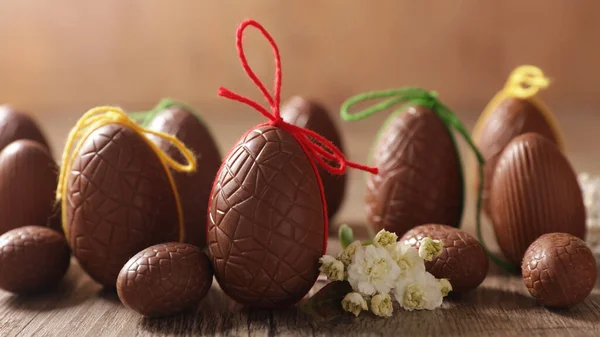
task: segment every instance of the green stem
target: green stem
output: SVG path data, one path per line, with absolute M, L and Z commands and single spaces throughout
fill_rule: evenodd
M 146 127 L 158 113 L 164 110 L 175 106 L 182 107 L 187 110 L 193 113 L 197 116 L 192 109 L 188 106 L 182 103 L 169 98 L 164 98 L 152 109 L 148 111 L 134 112 L 128 114 L 130 118 L 140 125 Z
M 376 92 L 369 92 L 357 95 L 348 99 L 341 107 L 341 117 L 346 121 L 354 121 L 363 119 L 398 104 L 403 104 L 400 109 L 404 109 L 406 105 L 413 106 L 425 106 L 432 109 L 447 127 L 452 128 L 458 132 L 465 140 L 477 158 L 478 164 L 480 181 L 483 181 L 483 176 L 485 161 L 482 155 L 472 140 L 467 130 L 454 112 L 447 107 L 438 100 L 436 92 L 428 91 L 422 88 L 414 87 L 403 88 Z M 494 255 L 486 246 L 481 233 L 481 216 L 483 185 L 479 184 L 476 214 L 476 226 L 477 236 L 484 250 L 493 262 L 502 268 L 510 272 L 515 272 L 515 266 Z M 369 100 L 383 98 L 391 98 L 367 108 L 365 110 L 354 113 L 349 112 L 350 108 L 355 104 Z

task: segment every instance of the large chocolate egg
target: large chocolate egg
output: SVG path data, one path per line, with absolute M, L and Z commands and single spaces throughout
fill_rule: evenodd
M 500 102 L 478 128 L 478 131 L 474 133 L 473 140 L 478 147 L 486 162 L 484 169 L 483 192 L 482 196 L 483 210 L 489 217 L 490 190 L 491 182 L 497 161 L 502 151 L 511 140 L 522 134 L 530 132 L 534 132 L 546 137 L 551 141 L 558 144 L 560 138 L 558 132 L 554 127 L 548 116 L 536 102 L 530 99 L 524 99 L 509 97 Z
M 597 270 L 596 261 L 591 251 L 582 240 L 567 233 L 550 233 L 541 236 L 528 248 L 523 259 L 522 268 L 522 276 L 529 293 L 545 305 L 551 307 L 567 307 L 572 306 L 584 300 L 594 288 L 597 277 Z
M 179 221 L 173 190 L 168 180 L 166 170 L 147 142 L 139 134 L 125 126 L 114 124 L 109 124 L 96 129 L 83 142 L 67 174 L 66 209 L 67 236 L 74 255 L 84 270 L 96 281 L 107 286 L 115 287 L 118 273 L 126 262 L 134 255 L 143 249 L 154 244 L 170 241 L 178 241 Z
M 45 226 L 50 224 L 54 212 L 55 197 L 58 175 L 58 169 L 47 148 L 37 142 L 30 140 L 18 140 L 5 147 L 0 153 L 0 234 L 15 228 L 25 226 Z
M 343 152 L 343 148 L 341 135 L 335 124 L 329 114 L 321 104 L 296 96 L 291 99 L 282 109 L 281 116 L 288 123 L 304 128 L 312 130 L 330 141 L 339 149 Z M 331 219 L 337 213 L 342 203 L 346 187 L 347 175 L 334 175 L 319 166 L 318 169 L 324 189 L 328 215 Z
M 586 217 L 581 190 L 574 171 L 569 162 L 553 142 L 544 137 L 534 133 L 528 133 L 517 137 L 509 143 L 498 159 L 491 187 L 490 211 L 493 225 L 499 245 L 506 258 L 514 264 L 520 264 L 526 250 L 532 242 L 543 234 L 555 232 L 569 233 L 583 239 L 586 231 Z
M 324 207 L 316 171 L 308 157 L 294 137 L 286 131 L 274 126 L 260 126 L 247 133 L 230 152 L 219 171 L 212 191 L 208 216 L 209 221 L 208 246 L 218 282 L 225 293 L 238 302 L 249 306 L 271 308 L 289 306 L 300 300 L 310 289 L 318 276 L 319 260 L 323 253 L 324 240 L 326 240 Z
M 69 266 L 70 260 L 69 249 L 64 237 L 58 233 L 48 228 L 37 226 L 26 226 L 11 230 L 0 236 L 0 288 L 18 294 L 26 294 L 46 290 L 57 284 L 64 276 Z
M 192 245 L 183 243 L 169 242 L 148 247 L 131 258 L 122 269 L 118 277 L 117 288 L 119 297 L 126 306 L 145 316 L 154 317 L 171 315 L 197 305 L 206 295 L 211 287 L 213 276 L 212 270 L 208 259 L 201 249 Z
M 374 163 L 379 169 L 379 173 L 368 178 L 366 200 L 366 210 L 370 225 L 377 231 L 385 229 L 401 236 L 408 230 L 421 224 L 436 223 L 457 227 L 460 223 L 463 205 L 463 180 L 460 162 L 456 146 L 450 132 L 437 115 L 428 108 L 420 106 L 411 108 L 397 116 L 393 116 L 383 128 L 374 149 L 373 156 Z
M 221 157 L 217 146 L 205 124 L 200 121 L 194 114 L 182 107 L 173 106 L 158 113 L 148 125 L 148 129 L 165 133 L 175 136 L 194 152 L 197 164 L 197 170 L 193 173 L 188 173 L 171 170 L 179 194 L 184 216 L 185 234 L 185 242 L 201 247 L 206 246 L 206 218 L 208 201 L 214 179 L 221 164 Z M 182 154 L 170 143 L 158 137 L 150 137 L 163 151 L 179 162 L 185 162 Z
M 489 266 L 488 258 L 482 246 L 473 236 L 466 232 L 456 228 L 444 225 L 430 224 L 416 227 L 407 232 L 400 240 L 401 243 L 417 247 L 419 242 L 424 238 L 429 237 L 435 240 L 440 240 L 443 245 L 442 253 L 431 261 L 425 261 L 426 269 L 437 278 L 444 278 L 448 279 L 452 286 L 452 291 L 456 293 L 462 293 L 477 288 L 484 280 L 487 274 Z
M 26 139 L 35 141 L 47 148 L 50 153 L 48 142 L 35 121 L 31 117 L 24 113 L 16 110 L 12 107 L 7 105 L 0 105 L 0 151 L 15 140 Z

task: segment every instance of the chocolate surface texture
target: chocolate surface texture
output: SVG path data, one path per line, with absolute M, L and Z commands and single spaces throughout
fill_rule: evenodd
M 441 241 L 443 245 L 442 253 L 431 261 L 425 261 L 426 266 L 426 270 L 432 274 L 437 278 L 447 278 L 450 282 L 454 293 L 462 293 L 477 288 L 484 280 L 488 272 L 489 266 L 488 258 L 481 244 L 473 236 L 466 232 L 450 226 L 433 224 L 417 226 L 409 231 L 400 239 L 401 243 L 417 247 L 420 240 L 427 237 Z
M 156 155 L 142 137 L 129 128 L 114 123 L 96 129 L 83 143 L 68 175 L 66 201 L 67 236 L 74 255 L 84 270 L 96 281 L 107 286 L 115 287 L 118 273 L 126 262 L 134 255 L 146 247 L 162 242 L 177 241 L 179 236 L 179 219 L 176 208 L 173 190 L 170 185 L 164 168 Z
M 344 152 L 341 135 L 330 115 L 321 104 L 297 96 L 290 99 L 281 111 L 282 118 L 287 122 L 294 125 L 311 130 L 317 133 L 333 143 L 337 148 Z M 333 218 L 339 210 L 344 198 L 346 187 L 347 175 L 333 175 L 321 167 L 317 168 L 322 181 L 326 200 L 328 217 Z M 330 232 L 334 230 L 334 226 L 330 226 Z
M 401 236 L 409 230 L 419 225 L 432 223 L 459 226 L 463 204 L 463 183 L 457 150 L 449 132 L 440 119 L 430 109 L 423 107 L 412 108 L 392 119 L 382 132 L 374 149 L 373 158 L 374 165 L 379 168 L 379 174 L 369 176 L 367 184 L 366 203 L 366 211 L 369 223 L 376 232 L 384 228 Z
M 326 221 L 316 173 L 307 156 L 293 136 L 286 131 L 274 126 L 260 126 L 248 132 L 231 151 L 220 170 L 214 185 L 209 208 L 208 246 L 218 282 L 227 295 L 242 304 L 255 307 L 273 308 L 289 306 L 300 300 L 310 290 L 318 275 L 319 259 L 322 255 L 326 235 L 324 225 Z
M 551 307 L 569 307 L 583 301 L 593 290 L 597 276 L 596 261 L 591 251 L 581 239 L 566 233 L 550 233 L 540 237 L 526 250 L 522 265 L 522 276 L 529 293 L 545 305 Z
M 157 114 L 147 127 L 152 130 L 166 133 L 175 136 L 189 148 L 195 155 L 198 169 L 193 173 L 180 172 L 170 169 L 176 184 L 183 210 L 185 225 L 185 242 L 201 247 L 206 246 L 206 217 L 209 197 L 214 179 L 221 164 L 221 158 L 218 148 L 207 127 L 192 113 L 181 107 L 171 107 Z M 151 136 L 149 137 L 166 153 L 174 159 L 182 163 L 185 161 L 183 155 L 170 143 L 157 137 Z
M 117 289 L 119 297 L 126 306 L 143 315 L 151 317 L 167 316 L 193 307 L 205 297 L 212 284 L 212 270 L 208 259 L 201 249 L 190 244 L 171 242 L 152 246 L 143 250 L 130 259 L 120 272 L 117 283 Z
M 64 237 L 52 229 L 38 226 L 27 226 L 14 229 L 0 236 L 0 289 L 19 294 L 28 294 L 47 290 L 57 284 L 64 276 L 69 266 L 70 258 L 68 246 Z
M 505 148 L 498 160 L 492 183 L 490 210 L 494 229 L 500 247 L 506 258 L 515 265 L 520 264 L 525 251 L 534 240 L 546 233 L 559 232 L 569 233 L 583 239 L 586 231 L 586 217 L 582 194 L 575 173 L 570 164 L 554 143 L 542 136 L 531 132 L 517 137 Z

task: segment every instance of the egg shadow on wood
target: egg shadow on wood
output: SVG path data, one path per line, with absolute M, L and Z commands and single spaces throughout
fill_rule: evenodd
M 497 308 L 505 310 L 519 310 L 538 306 L 536 300 L 519 292 L 510 290 L 506 290 L 488 287 L 484 285 L 470 292 L 462 294 L 454 294 L 446 299 L 444 300 L 456 305 L 466 305 L 475 307 L 492 308 Z
M 23 295 L 13 295 L 6 298 L 3 304 L 12 309 L 36 312 L 45 311 L 49 311 L 76 306 L 82 303 L 89 297 L 86 291 L 76 287 L 76 279 L 72 277 L 65 277 L 56 285 L 38 293 Z
M 550 312 L 574 320 L 592 323 L 598 323 L 600 320 L 600 313 L 597 309 L 600 304 L 600 294 L 596 293 L 592 293 L 582 302 L 570 308 L 545 308 Z
M 109 302 L 117 304 L 121 304 L 121 302 L 119 298 L 117 293 L 116 288 L 108 287 L 102 287 L 97 293 L 97 298 L 99 298 Z

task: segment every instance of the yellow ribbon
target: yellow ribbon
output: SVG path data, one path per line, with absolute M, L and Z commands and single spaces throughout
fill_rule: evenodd
M 509 96 L 525 99 L 529 98 L 537 94 L 540 89 L 544 89 L 548 87 L 550 83 L 549 79 L 545 77 L 541 69 L 537 67 L 529 65 L 522 65 L 513 70 L 505 85 L 504 90 Z
M 162 164 L 174 194 L 179 221 L 179 240 L 183 241 L 185 236 L 184 219 L 180 198 L 177 188 L 169 168 L 182 172 L 192 172 L 196 170 L 196 162 L 194 154 L 179 140 L 175 137 L 171 135 L 146 129 L 132 121 L 124 111 L 117 107 L 101 106 L 92 109 L 85 113 L 69 133 L 62 157 L 62 163 L 56 193 L 56 201 L 61 201 L 62 213 L 62 222 L 64 233 L 68 237 L 66 216 L 67 214 L 66 210 L 67 202 L 65 197 L 67 192 L 67 176 L 71 171 L 71 167 L 81 148 L 84 142 L 94 131 L 103 126 L 110 124 L 118 124 L 131 129 L 140 135 L 158 157 Z M 184 157 L 187 163 L 183 164 L 179 163 L 164 152 L 155 144 L 146 137 L 146 134 L 150 134 L 160 138 L 170 143 L 178 149 Z

